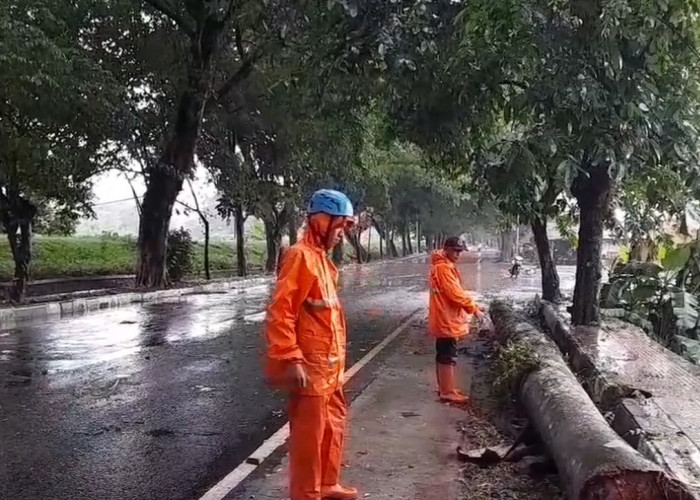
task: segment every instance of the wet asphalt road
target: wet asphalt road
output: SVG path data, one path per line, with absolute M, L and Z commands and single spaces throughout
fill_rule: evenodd
M 17 500 L 110 500 L 195 499 L 229 472 L 286 421 L 283 395 L 269 391 L 261 378 L 261 329 L 269 288 L 259 287 L 240 292 L 191 296 L 179 302 L 139 305 L 60 320 L 30 323 L 0 332 L 0 499 Z M 342 296 L 346 309 L 349 330 L 348 367 L 361 358 L 414 311 L 426 305 L 425 278 L 428 266 L 422 258 L 342 270 Z M 468 287 L 489 295 L 501 290 L 507 296 L 533 296 L 540 287 L 537 273 L 523 275 L 515 282 L 508 278 L 504 267 L 486 263 L 462 266 Z

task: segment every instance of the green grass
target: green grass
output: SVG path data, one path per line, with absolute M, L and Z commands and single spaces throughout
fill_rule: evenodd
M 33 244 L 33 256 L 30 272 L 31 279 L 130 274 L 134 272 L 135 256 L 135 238 L 110 235 L 109 236 L 77 237 L 35 236 Z M 234 243 L 230 242 L 212 241 L 210 245 L 210 267 L 214 276 L 235 273 L 236 264 Z M 0 279 L 6 280 L 12 278 L 14 266 L 7 241 L 3 238 L 0 248 Z M 263 241 L 251 241 L 247 246 L 249 265 L 254 267 L 261 266 L 265 245 Z M 203 275 L 204 246 L 198 242 L 195 246 L 195 256 L 193 268 L 193 275 Z
M 231 275 L 235 274 L 237 264 L 235 242 L 231 242 L 211 241 L 209 248 L 210 269 L 213 276 L 222 275 Z M 265 253 L 265 243 L 261 241 L 252 241 L 247 243 L 247 248 L 246 248 L 249 267 L 257 268 L 262 266 Z M 193 274 L 197 276 L 204 276 L 204 245 L 197 243 L 195 246 L 195 255 L 193 267 Z

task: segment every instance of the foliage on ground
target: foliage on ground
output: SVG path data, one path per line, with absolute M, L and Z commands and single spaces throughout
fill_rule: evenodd
M 468 359 L 460 358 L 459 363 L 471 363 L 470 370 L 472 374 L 470 396 L 473 405 L 462 424 L 463 439 L 471 449 L 498 445 L 510 441 L 516 433 L 513 426 L 514 422 L 523 423 L 510 399 L 501 397 L 492 390 L 500 371 L 500 364 L 496 355 L 496 348 L 492 340 L 470 337 L 464 350 L 470 354 Z M 502 462 L 492 466 L 483 468 L 475 464 L 466 464 L 463 468 L 464 500 L 485 500 L 494 498 L 520 500 L 557 500 L 565 498 L 555 476 L 534 477 L 529 474 L 522 464 Z
M 506 343 L 498 348 L 496 362 L 498 375 L 494 382 L 494 386 L 499 392 L 504 393 L 513 394 L 519 387 L 526 375 L 539 368 L 540 363 L 536 356 L 525 342 L 509 339 Z

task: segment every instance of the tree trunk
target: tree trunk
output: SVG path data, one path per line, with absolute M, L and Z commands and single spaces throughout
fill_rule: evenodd
M 373 230 L 371 224 L 367 230 L 368 232 L 368 242 L 367 249 L 368 253 L 367 256 L 367 260 L 368 262 L 372 260 L 372 232 Z
M 211 280 L 210 263 L 210 226 L 209 222 L 205 216 L 200 213 L 200 217 L 204 226 L 204 267 L 206 280 Z
M 342 241 L 333 249 L 332 254 L 332 259 L 334 263 L 338 266 L 342 265 L 344 261 L 344 240 L 340 240 Z
M 237 259 L 237 272 L 238 276 L 243 277 L 247 276 L 247 265 L 245 251 L 245 222 L 246 218 L 244 215 L 242 207 L 239 203 L 234 208 L 235 213 L 234 217 L 235 227 L 236 249 Z
M 384 259 L 384 242 L 387 241 L 387 232 L 384 230 L 376 219 L 372 218 L 371 222 L 378 234 L 379 238 L 379 247 L 380 259 Z M 389 252 L 389 248 L 387 245 L 387 253 Z
M 624 499 L 647 500 L 665 499 L 688 500 L 694 498 L 683 484 L 667 475 L 660 467 L 646 459 L 618 435 L 609 425 L 568 367 L 555 344 L 541 332 L 503 303 L 495 302 L 489 310 L 496 329 L 496 335 L 500 343 L 512 339 L 529 351 L 537 364 L 521 375 L 518 396 L 531 422 L 554 459 L 568 498 L 578 500 Z
M 542 289 L 543 299 L 552 302 L 558 302 L 561 300 L 560 281 L 556 267 L 553 260 L 553 256 L 547 232 L 546 219 L 535 217 L 532 222 L 531 225 L 536 245 L 542 276 Z
M 289 247 L 284 245 L 280 245 L 277 256 L 276 260 L 276 264 L 275 275 L 278 276 L 280 275 L 282 267 L 284 257 L 286 252 Z
M 289 217 L 288 226 L 289 245 L 291 246 L 296 244 L 298 242 L 299 220 L 297 216 L 295 208 L 289 203 L 288 208 L 290 213 Z
M 265 271 L 269 273 L 276 273 L 279 255 L 282 239 L 281 228 L 279 224 L 276 220 L 263 220 L 265 230 L 266 244 L 266 258 Z
M 690 235 L 688 224 L 687 208 L 684 207 L 679 215 L 680 221 L 679 233 L 684 236 L 689 237 Z
M 26 294 L 27 286 L 29 278 L 29 266 L 31 262 L 31 223 L 26 220 L 22 220 L 17 225 L 13 231 L 8 231 L 7 234 L 13 256 L 14 264 L 14 274 L 13 285 L 10 296 L 11 302 L 22 302 Z
M 367 252 L 361 243 L 360 236 L 358 232 L 353 231 L 347 235 L 347 239 L 353 248 L 355 252 L 357 264 L 365 263 L 368 259 L 367 258 Z
M 416 241 L 417 251 L 420 255 L 421 251 L 421 247 L 422 239 L 420 222 L 418 220 L 416 223 Z
M 653 262 L 657 256 L 657 254 L 654 243 L 651 239 L 640 237 L 632 241 L 630 251 L 629 260 L 639 262 Z
M 413 248 L 411 231 L 410 230 L 410 225 L 408 222 L 406 225 L 406 237 L 408 248 L 408 254 L 411 255 L 414 253 Z
M 9 299 L 13 302 L 22 302 L 25 298 L 29 276 L 29 268 L 31 261 L 32 225 L 37 213 L 37 209 L 34 204 L 21 196 L 16 190 L 7 188 L 5 195 L 0 190 L 0 218 L 7 236 L 14 264 L 14 274 L 13 285 L 9 292 Z
M 507 231 L 501 231 L 500 236 L 500 240 L 499 245 L 501 252 L 501 262 L 511 262 L 515 255 L 515 235 L 513 230 L 509 230 Z
M 601 259 L 605 218 L 607 214 L 612 187 L 612 180 L 609 175 L 607 165 L 592 165 L 577 176 L 572 184 L 572 193 L 578 201 L 580 212 L 579 236 L 578 240 L 576 280 L 572 310 L 572 324 L 577 325 L 594 325 L 599 323 L 599 297 L 602 274 L 602 264 Z
M 399 253 L 394 240 L 394 233 L 391 229 L 387 231 L 388 236 L 387 243 L 387 254 L 392 258 L 399 258 Z
M 202 118 L 211 82 L 211 62 L 218 50 L 220 34 L 225 26 L 225 21 L 216 18 L 221 14 L 216 12 L 204 13 L 202 20 L 197 20 L 199 25 L 196 37 L 192 37 L 187 73 L 186 87 L 179 97 L 172 133 L 157 163 L 146 170 L 146 190 L 142 204 L 142 216 L 140 222 L 138 241 L 138 259 L 136 281 L 137 286 L 152 287 L 162 287 L 166 281 L 166 265 L 167 237 L 173 206 L 182 187 L 184 179 L 192 174 L 194 167 L 194 155 L 200 132 Z
M 167 238 L 172 210 L 174 204 L 183 184 L 182 180 L 177 178 L 173 172 L 168 172 L 169 167 L 161 165 L 161 170 L 149 172 L 147 179 L 147 187 L 142 205 L 142 213 L 139 226 L 138 249 L 138 258 L 136 280 L 137 286 L 149 287 L 160 287 L 166 284 L 166 264 Z
M 406 229 L 402 227 L 401 234 L 402 255 L 404 257 L 408 256 L 407 255 L 407 248 Z

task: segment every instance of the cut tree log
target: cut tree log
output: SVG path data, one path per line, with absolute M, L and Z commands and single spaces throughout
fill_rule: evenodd
M 504 303 L 496 301 L 491 305 L 490 313 L 496 329 L 497 338 L 502 342 L 509 340 L 522 343 L 537 358 L 537 367 L 529 373 L 524 374 L 518 396 L 530 420 L 555 461 L 569 500 L 691 500 L 695 499 L 686 486 L 640 454 L 614 432 L 568 367 L 555 344 L 521 315 Z

